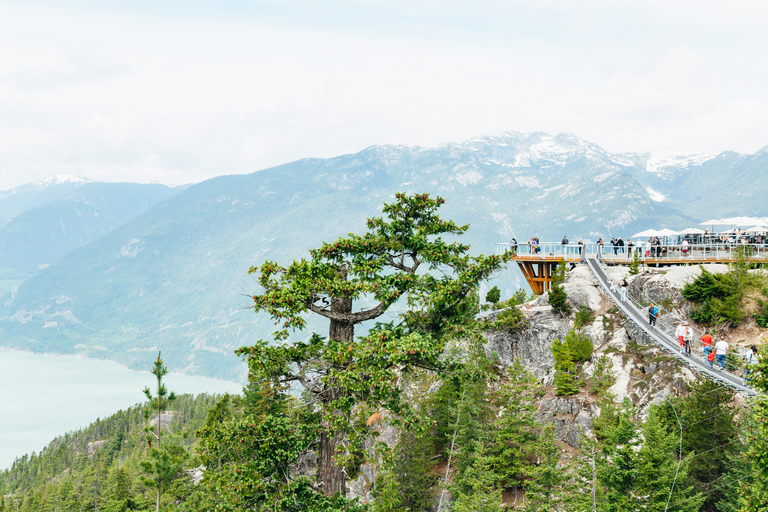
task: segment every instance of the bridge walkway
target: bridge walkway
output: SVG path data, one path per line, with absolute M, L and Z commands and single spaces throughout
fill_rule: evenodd
M 746 395 L 755 395 L 756 391 L 744 385 L 741 377 L 734 374 L 732 367 L 720 371 L 715 363 L 714 369 L 710 369 L 708 362 L 703 358 L 703 353 L 696 350 L 689 356 L 679 352 L 679 344 L 676 334 L 676 326 L 659 319 L 655 328 L 651 328 L 648 323 L 647 307 L 640 303 L 640 296 L 636 293 L 627 293 L 627 301 L 621 302 L 619 291 L 611 291 L 611 280 L 605 268 L 596 255 L 590 255 L 586 257 L 586 262 L 604 292 L 624 315 L 651 340 L 670 355 L 697 372 L 705 375 L 712 380 Z M 695 336 L 692 344 L 698 347 L 700 336 Z

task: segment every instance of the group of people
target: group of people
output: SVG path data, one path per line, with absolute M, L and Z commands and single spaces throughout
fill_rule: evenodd
M 724 333 L 720 333 L 719 338 L 716 343 L 709 330 L 706 330 L 700 340 L 702 344 L 702 350 L 707 361 L 710 369 L 714 369 L 713 367 L 715 362 L 721 371 L 725 370 L 726 359 L 729 348 Z M 691 355 L 691 346 L 693 339 L 693 331 L 687 321 L 682 321 L 678 327 L 676 333 L 680 346 L 679 351 L 689 356 Z M 749 383 L 749 375 L 752 365 L 756 364 L 761 360 L 757 346 L 753 345 L 744 357 L 745 368 L 744 379 L 745 386 Z M 649 310 L 649 317 L 654 317 L 648 321 L 654 326 L 658 315 L 658 309 L 652 304 L 653 311 Z
M 620 237 L 611 239 L 608 244 L 609 245 L 608 254 L 612 248 L 614 255 L 624 254 L 626 249 L 627 258 L 633 258 L 633 250 L 636 250 L 639 257 L 656 257 L 660 256 L 662 251 L 661 240 L 657 237 L 650 237 L 646 243 L 639 239 L 635 244 L 630 238 L 626 242 Z M 604 253 L 605 242 L 600 238 L 597 242 L 599 253 Z M 683 252 L 687 254 L 688 241 L 683 241 Z

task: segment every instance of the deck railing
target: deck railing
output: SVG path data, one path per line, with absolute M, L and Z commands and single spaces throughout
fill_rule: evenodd
M 513 251 L 516 255 L 536 257 L 561 256 L 570 261 L 581 259 L 586 255 L 599 254 L 606 263 L 620 263 L 625 264 L 632 260 L 637 252 L 641 261 L 655 264 L 667 261 L 678 263 L 682 260 L 722 262 L 734 261 L 741 254 L 750 261 L 768 263 L 768 244 L 744 244 L 740 243 L 726 244 L 667 244 L 656 246 L 650 246 L 644 245 L 640 247 L 617 246 L 605 245 L 601 247 L 597 243 L 575 244 L 563 244 L 559 242 L 545 242 L 538 244 L 518 244 L 513 246 L 509 243 L 496 243 L 496 254 L 501 254 Z

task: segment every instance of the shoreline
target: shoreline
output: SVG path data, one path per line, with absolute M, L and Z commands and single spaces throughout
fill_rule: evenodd
M 131 368 L 124 364 L 113 360 L 89 357 L 83 354 L 66 354 L 51 352 L 36 352 L 29 350 L 7 347 L 0 343 L 0 351 L 5 351 L 36 356 L 63 357 L 63 358 L 70 357 L 88 361 L 103 362 L 113 364 L 123 369 L 139 373 L 152 373 L 148 370 L 138 370 Z M 168 375 L 174 375 L 188 377 L 199 377 L 240 386 L 244 386 L 244 383 L 203 375 L 183 373 L 176 371 L 169 371 Z

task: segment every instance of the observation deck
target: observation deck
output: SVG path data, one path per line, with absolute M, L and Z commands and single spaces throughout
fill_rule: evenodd
M 596 257 L 605 265 L 629 265 L 637 252 L 640 266 L 655 267 L 715 263 L 734 263 L 740 259 L 761 266 L 768 264 L 768 244 L 716 244 L 662 245 L 638 248 L 605 245 L 601 247 L 597 243 L 575 244 L 563 244 L 559 242 L 548 242 L 537 244 L 520 244 L 513 246 L 509 243 L 497 243 L 496 253 L 501 254 L 514 251 L 512 260 L 516 261 L 533 292 L 539 295 L 550 289 L 555 268 L 561 260 L 574 264 L 586 261 L 587 257 Z

